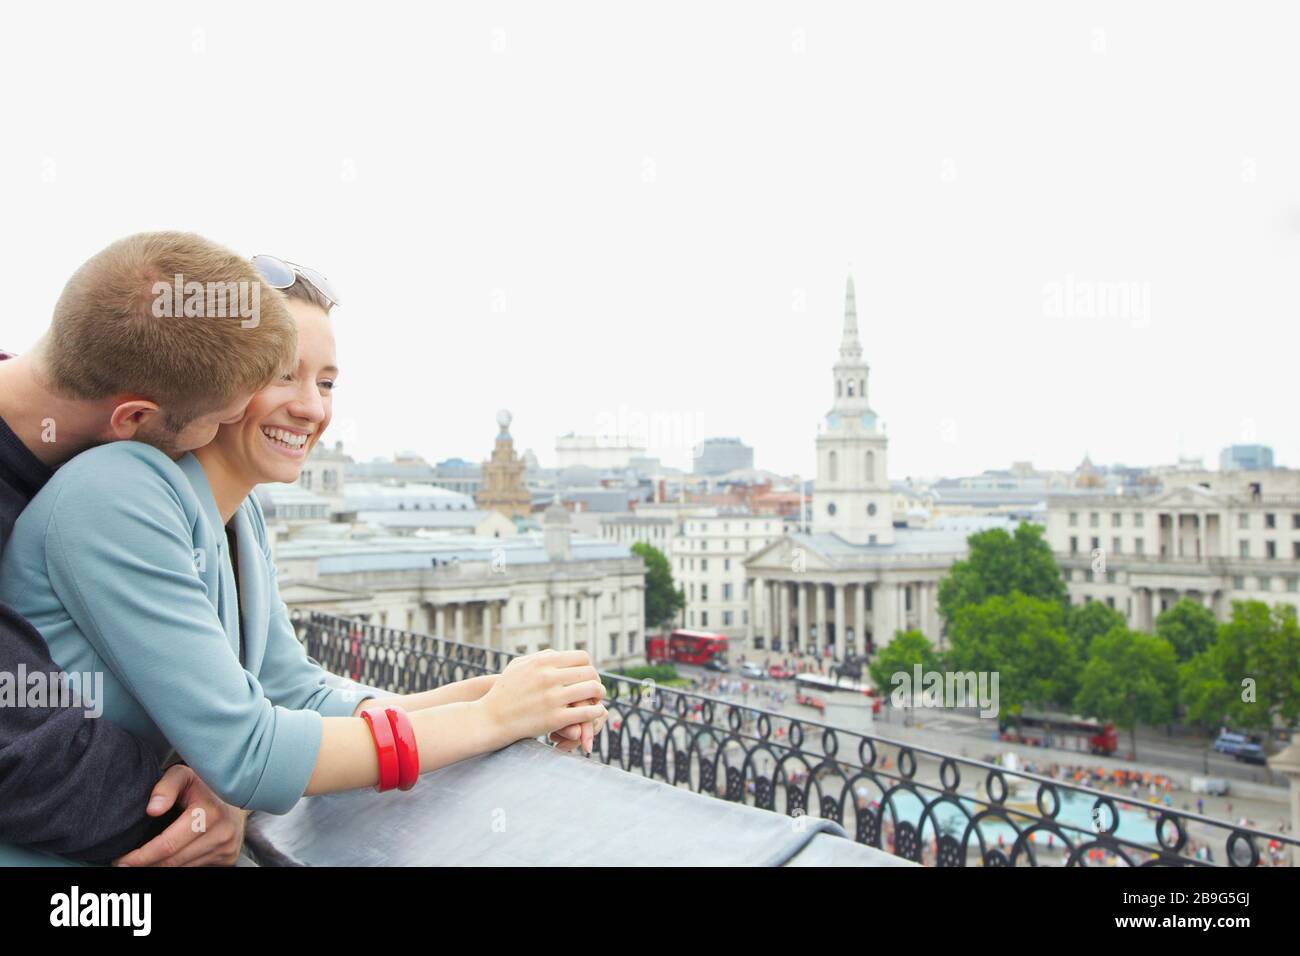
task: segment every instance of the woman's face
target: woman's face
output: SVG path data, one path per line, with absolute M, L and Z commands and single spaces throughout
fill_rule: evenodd
M 238 463 L 239 471 L 254 484 L 271 482 L 296 483 L 305 459 L 328 425 L 332 415 L 332 391 L 338 374 L 334 338 L 328 315 L 316 305 L 297 299 L 288 299 L 289 309 L 296 319 L 298 334 L 297 366 L 292 372 L 255 393 L 241 421 L 220 427 L 215 443 L 229 462 Z

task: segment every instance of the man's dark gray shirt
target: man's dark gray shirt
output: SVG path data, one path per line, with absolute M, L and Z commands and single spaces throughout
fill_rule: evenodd
M 25 688 L 15 686 L 15 706 L 0 701 L 0 843 L 16 844 L 84 861 L 106 862 L 141 845 L 158 832 L 165 821 L 145 816 L 144 809 L 162 771 L 151 748 L 121 728 L 105 720 L 86 716 L 87 706 L 16 706 Z M 0 550 L 4 547 L 19 515 L 52 474 L 0 418 Z M 16 682 L 20 673 L 48 675 L 58 671 L 40 634 L 9 606 L 0 602 L 0 669 Z

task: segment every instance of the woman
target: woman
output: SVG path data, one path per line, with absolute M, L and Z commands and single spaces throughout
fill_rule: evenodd
M 102 714 L 154 745 L 162 758 L 178 753 L 228 804 L 283 814 L 303 796 L 376 785 L 385 769 L 378 729 L 359 715 L 383 693 L 335 679 L 306 657 L 280 599 L 263 516 L 252 490 L 260 482 L 296 482 L 305 459 L 329 423 L 337 364 L 328 312 L 336 301 L 320 275 L 267 256 L 254 259 L 270 285 L 283 290 L 298 326 L 297 366 L 253 396 L 241 421 L 222 426 L 212 444 L 174 460 L 152 446 L 126 440 L 91 449 L 64 465 L 20 517 L 0 564 L 0 596 L 37 626 L 64 672 L 103 673 Z M 383 698 L 409 717 L 420 774 L 528 737 L 547 735 L 564 749 L 589 746 L 606 719 L 601 682 L 585 651 L 546 651 L 513 660 L 501 674 L 472 678 L 419 694 Z

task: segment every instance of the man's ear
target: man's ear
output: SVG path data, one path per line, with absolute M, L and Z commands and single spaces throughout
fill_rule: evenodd
M 159 406 L 155 403 L 142 399 L 130 399 L 119 403 L 112 410 L 110 415 L 109 430 L 113 440 L 132 439 L 150 417 L 161 414 Z

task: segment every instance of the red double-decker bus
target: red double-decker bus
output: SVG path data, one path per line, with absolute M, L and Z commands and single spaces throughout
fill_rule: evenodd
M 677 628 L 668 635 L 646 635 L 646 655 L 649 662 L 670 661 L 683 664 L 704 665 L 715 658 L 726 659 L 728 638 L 723 635 Z
M 1112 755 L 1118 748 L 1118 734 L 1114 723 L 1088 719 L 1073 715 L 1025 710 L 1019 721 L 1019 734 L 1012 722 L 1006 719 L 999 721 L 1003 740 L 1069 750 L 1085 751 L 1097 755 Z

